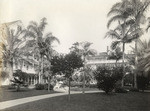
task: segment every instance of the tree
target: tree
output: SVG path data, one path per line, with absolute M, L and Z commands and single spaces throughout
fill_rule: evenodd
M 86 66 L 86 60 L 87 56 L 91 55 L 95 55 L 96 53 L 97 52 L 93 49 L 90 49 L 90 46 L 93 44 L 89 42 L 79 42 L 81 43 L 76 42 L 76 44 L 75 42 L 71 48 L 70 48 L 72 52 L 74 52 L 78 54 L 79 55 L 81 55 L 84 62 L 84 72 L 85 72 Z M 84 92 L 85 88 L 85 73 L 83 73 L 84 74 L 83 79 L 83 91 L 82 91 L 84 95 L 85 91 Z
M 137 29 L 140 25 L 140 24 L 145 22 L 145 13 L 147 10 L 150 4 L 150 1 L 148 0 L 142 1 L 144 0 L 123 0 L 120 2 L 118 2 L 114 4 L 108 14 L 109 18 L 111 15 L 111 17 L 108 22 L 107 25 L 108 29 L 112 23 L 116 21 L 119 21 L 123 23 L 124 24 L 136 27 Z
M 137 51 L 134 47 L 133 49 L 133 53 L 135 53 L 136 51 L 138 58 L 138 62 L 137 66 L 139 70 L 137 71 L 139 71 L 142 72 L 140 71 L 144 72 L 143 75 L 144 77 L 148 77 L 150 70 L 150 66 L 149 68 L 150 64 L 149 62 L 150 58 L 150 47 L 149 49 L 150 45 L 150 39 L 149 41 L 143 40 L 143 41 L 139 39 L 137 43 L 138 43 L 137 47 Z
M 107 32 L 105 38 L 108 37 L 113 38 L 111 39 L 115 39 L 116 40 L 112 42 L 111 47 L 113 49 L 114 49 L 119 45 L 122 43 L 122 53 L 123 51 L 122 60 L 122 64 L 124 68 L 123 72 L 124 71 L 125 71 L 124 61 L 125 57 L 124 59 L 125 55 L 125 45 L 126 43 L 130 43 L 135 39 L 137 38 L 137 35 L 142 35 L 143 33 L 141 29 L 142 28 L 138 28 L 136 29 L 129 27 L 128 29 L 125 24 L 120 24 L 115 30 L 111 30 Z M 122 87 L 123 85 L 123 80 L 122 82 Z
M 46 18 L 42 18 L 40 23 L 39 24 L 33 21 L 32 20 L 27 28 L 28 29 L 27 33 L 29 33 L 30 37 L 32 38 L 28 40 L 25 47 L 26 48 L 30 49 L 31 51 L 34 55 L 38 55 L 40 59 L 39 60 L 39 84 L 41 81 L 41 76 L 43 73 L 43 64 L 44 56 L 46 56 L 46 58 L 50 61 L 52 54 L 53 50 L 52 47 L 52 43 L 55 41 L 59 43 L 59 41 L 56 37 L 51 34 L 53 33 L 47 33 L 44 37 L 44 30 L 47 24 Z
M 70 81 L 73 73 L 75 69 L 77 69 L 83 67 L 83 62 L 81 58 L 82 57 L 73 52 L 70 52 L 70 53 L 64 56 L 57 56 L 53 57 L 52 62 L 51 60 L 52 68 L 53 73 L 58 73 L 62 74 L 63 73 L 68 80 L 69 82 L 69 92 L 68 90 L 69 96 L 69 101 L 70 99 Z
M 20 49 L 21 45 L 26 41 L 26 37 L 28 36 L 25 32 L 27 31 L 21 27 L 23 26 L 17 25 L 17 29 L 16 30 L 8 28 L 10 27 L 8 26 L 6 26 L 6 32 L 7 38 L 2 37 L 4 40 L 1 41 L 1 45 L 2 43 L 1 47 L 3 56 L 2 56 L 4 67 L 7 69 L 3 69 L 8 73 L 9 73 L 9 80 L 13 79 L 13 63 L 19 59 L 20 58 L 21 58 L 22 51 Z M 19 21 L 16 21 L 9 24 L 14 24 L 18 22 Z
M 122 0 L 122 1 L 117 3 L 113 5 L 109 13 L 108 12 L 108 16 L 112 16 L 108 22 L 107 27 L 109 28 L 111 23 L 115 21 L 120 21 L 122 25 L 123 24 L 129 26 L 130 28 L 135 30 L 140 28 L 143 23 L 145 22 L 145 17 L 146 19 L 145 13 L 147 10 L 150 4 L 150 1 L 148 0 L 143 1 L 139 0 Z M 135 40 L 135 49 L 137 49 L 137 40 L 141 35 L 136 34 L 136 38 L 131 41 Z M 135 88 L 137 87 L 136 84 L 136 74 L 135 72 L 134 79 Z M 137 54 L 135 54 L 135 65 L 137 66 Z M 135 68 L 137 69 L 137 67 Z

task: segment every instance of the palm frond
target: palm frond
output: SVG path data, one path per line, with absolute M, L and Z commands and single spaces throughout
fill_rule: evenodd
M 40 31 L 42 31 L 43 32 L 45 28 L 45 27 L 47 24 L 47 20 L 44 16 L 44 18 L 42 18 L 39 26 Z
M 104 38 L 108 38 L 107 37 L 114 39 L 121 39 L 120 35 L 114 30 L 109 30 L 106 34 Z
M 55 41 L 59 43 L 60 45 L 60 42 L 58 38 L 54 36 L 47 34 L 45 40 L 46 43 L 50 45 Z
M 118 9 L 112 9 L 112 11 L 111 9 L 107 15 L 108 17 L 112 15 L 122 15 L 124 12 L 122 10 Z
M 111 49 L 113 50 L 122 42 L 120 41 L 113 41 L 111 44 Z
M 113 21 L 114 22 L 119 20 L 120 21 L 124 21 L 125 19 L 123 15 L 117 15 L 115 16 L 114 16 L 109 20 L 107 24 L 107 28 L 109 28 Z

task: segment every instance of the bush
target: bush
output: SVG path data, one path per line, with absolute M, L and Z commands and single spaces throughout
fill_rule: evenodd
M 53 90 L 54 86 L 51 84 L 50 83 L 49 89 L 52 90 Z M 48 84 L 45 84 L 44 87 L 45 90 L 48 90 Z
M 99 67 L 98 67 L 96 71 L 94 73 L 95 77 L 97 81 L 97 86 L 98 88 L 103 90 L 107 93 L 111 92 L 115 87 L 116 82 L 121 79 L 123 74 L 122 71 L 122 67 L 116 67 L 118 68 L 112 67 L 114 68 L 110 67 L 103 66 Z
M 118 93 L 127 93 L 128 91 L 123 88 L 115 88 L 115 92 Z
M 36 90 L 44 90 L 45 86 L 44 84 L 36 84 L 35 87 Z
M 130 88 L 129 90 L 133 92 L 138 92 L 140 91 L 136 88 Z
M 149 81 L 150 80 L 146 77 L 142 76 L 137 76 L 137 85 L 139 90 L 144 90 L 148 87 Z

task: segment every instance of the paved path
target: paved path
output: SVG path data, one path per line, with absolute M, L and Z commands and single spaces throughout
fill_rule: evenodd
M 35 101 L 48 98 L 60 96 L 69 94 L 66 92 L 62 92 L 64 93 L 59 93 L 49 94 L 36 96 L 23 98 L 12 100 L 1 102 L 0 103 L 0 110 L 7 108 L 8 108 L 19 105 L 24 104 L 26 103 Z M 91 93 L 100 92 L 102 91 L 87 91 L 84 93 Z M 78 94 L 83 92 L 79 91 L 81 92 L 74 92 L 76 91 L 70 93 L 73 94 Z

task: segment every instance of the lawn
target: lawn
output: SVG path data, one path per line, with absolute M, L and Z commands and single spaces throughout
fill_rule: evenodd
M 23 89 L 22 89 L 18 92 L 14 89 L 8 89 L 7 87 L 4 87 L 0 88 L 0 102 L 10 100 L 17 99 L 21 98 L 34 96 L 48 94 L 55 93 L 57 92 L 52 91 L 48 92 L 47 90 L 42 90 L 28 89 L 27 88 Z
M 77 94 L 71 95 L 71 99 L 70 103 L 67 99 L 67 96 L 63 96 L 51 98 L 46 99 L 21 105 L 10 108 L 1 111 L 150 111 L 150 93 L 133 92 L 129 92 L 125 94 L 113 94 L 107 95 L 104 93 L 98 93 L 88 94 L 82 95 L 84 94 Z

